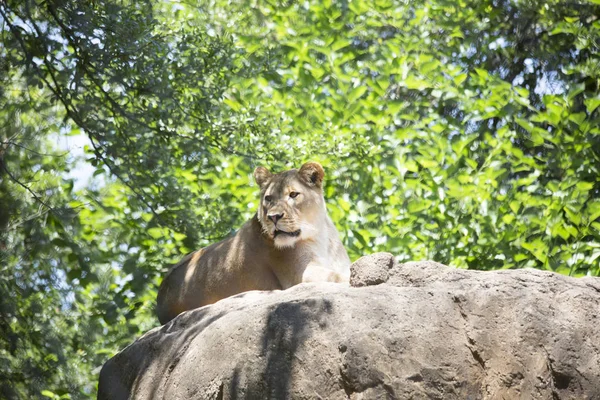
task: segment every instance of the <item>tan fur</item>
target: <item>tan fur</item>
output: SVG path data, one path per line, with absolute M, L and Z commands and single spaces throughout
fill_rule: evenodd
M 272 175 L 264 166 L 255 170 L 254 177 L 260 188 L 260 202 L 258 212 L 250 221 L 246 222 L 234 236 L 188 255 L 167 274 L 159 289 L 157 301 L 157 312 L 160 322 L 164 324 L 182 312 L 209 304 L 233 295 L 252 290 L 270 290 L 285 289 L 303 282 L 325 281 L 348 282 L 350 260 L 339 238 L 338 232 L 327 214 L 322 189 L 324 171 L 319 163 L 306 163 L 298 170 L 291 170 Z

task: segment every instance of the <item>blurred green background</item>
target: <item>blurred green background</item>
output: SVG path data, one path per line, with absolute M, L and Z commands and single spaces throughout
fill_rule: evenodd
M 600 276 L 600 1 L 440 0 L 424 1 L 251 1 L 5 0 L 0 5 L 0 399 L 95 398 L 99 367 L 112 355 L 158 323 L 153 312 L 157 287 L 169 266 L 190 251 L 230 235 L 257 210 L 257 188 L 250 175 L 259 164 L 278 172 L 314 159 L 325 165 L 327 206 L 352 259 L 378 251 L 392 251 L 401 261 L 431 259 L 459 268 L 483 270 L 534 267 L 573 276 Z

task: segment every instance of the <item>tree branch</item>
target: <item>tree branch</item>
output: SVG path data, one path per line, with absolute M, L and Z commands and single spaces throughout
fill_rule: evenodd
M 55 209 L 47 203 L 30 188 L 26 185 L 20 181 L 9 171 L 4 162 L 0 163 L 0 164 L 2 168 L 10 178 L 12 181 L 16 183 L 27 191 L 33 196 L 35 200 L 53 212 L 55 211 Z
M 65 109 L 66 114 L 70 118 L 80 127 L 92 135 L 89 136 L 95 151 L 95 155 L 105 164 L 111 173 L 133 192 L 144 205 L 149 209 L 159 222 L 164 222 L 153 206 L 127 181 L 119 174 L 109 160 L 104 157 L 94 141 L 92 136 L 102 137 L 99 133 L 87 125 L 71 105 L 70 101 L 64 96 L 59 84 L 52 72 L 52 67 L 49 63 L 48 59 L 44 56 L 43 61 L 52 82 L 51 84 L 40 70 L 39 67 L 29 60 L 29 64 L 48 88 L 61 103 Z M 4 6 L 0 5 L 0 14 L 19 43 L 21 48 L 28 59 L 30 59 L 27 48 L 20 34 L 6 13 Z M 35 199 L 39 198 L 36 194 Z

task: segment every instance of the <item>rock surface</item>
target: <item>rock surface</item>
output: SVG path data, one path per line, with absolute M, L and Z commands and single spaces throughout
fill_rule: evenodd
M 182 314 L 166 325 L 153 329 L 107 362 L 100 373 L 99 399 L 287 399 L 371 399 L 375 398 L 456 399 L 600 399 L 600 278 L 575 279 L 537 270 L 513 270 L 489 272 L 457 270 L 432 262 L 415 262 L 397 265 L 391 254 L 380 253 L 359 259 L 352 267 L 351 286 L 333 283 L 303 284 L 284 291 L 246 293 Z

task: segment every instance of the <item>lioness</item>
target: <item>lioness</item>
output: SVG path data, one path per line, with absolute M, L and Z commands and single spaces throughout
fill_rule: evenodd
M 273 174 L 263 167 L 255 168 L 254 177 L 260 189 L 259 211 L 250 221 L 246 222 L 234 236 L 190 254 L 171 269 L 160 285 L 157 300 L 157 312 L 159 320 L 163 325 L 184 311 L 214 303 L 219 300 L 245 291 L 285 289 L 302 282 L 321 281 L 348 282 L 350 260 L 339 238 L 338 232 L 327 214 L 322 188 L 324 173 L 322 166 L 315 162 L 308 162 L 300 168 Z

